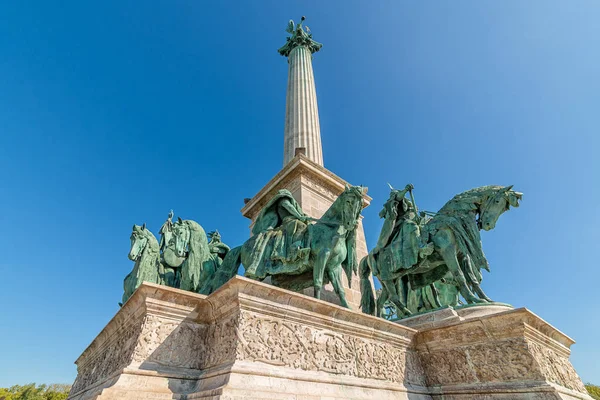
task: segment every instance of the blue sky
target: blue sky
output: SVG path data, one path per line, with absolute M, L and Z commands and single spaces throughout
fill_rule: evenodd
M 231 2 L 168 1 L 121 2 L 5 2 L 0 8 L 0 254 L 0 386 L 31 382 L 72 382 L 76 374 L 74 361 L 118 309 L 123 279 L 133 265 L 127 258 L 131 225 L 146 223 L 155 234 L 171 208 L 181 217 L 198 221 L 208 230 L 219 229 L 226 244 L 239 245 L 247 238 L 249 222 L 240 213 L 244 197 L 251 197 L 281 168 L 287 63 L 276 51 L 285 41 L 287 20 L 303 16 L 323 49 L 313 57 L 326 167 L 352 183 L 367 185 L 374 204 L 362 213 L 369 247 L 374 247 L 382 222 L 376 215 L 388 194 L 387 181 L 398 187 L 413 182 L 418 207 L 435 211 L 456 193 L 485 184 L 513 185 L 525 195 L 521 207 L 502 216 L 494 231 L 481 234 L 493 273 L 485 274 L 483 287 L 492 299 L 528 308 L 576 340 L 571 359 L 584 381 L 600 382 L 598 264 L 596 260 L 599 190 L 600 64 L 600 4 L 596 1 L 408 2 L 311 1 Z

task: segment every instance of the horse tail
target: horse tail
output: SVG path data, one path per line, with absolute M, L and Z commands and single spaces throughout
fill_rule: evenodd
M 359 267 L 360 286 L 361 296 L 361 306 L 362 312 L 371 315 L 375 315 L 376 308 L 375 305 L 375 298 L 372 284 L 370 279 L 371 273 L 371 266 L 369 265 L 368 256 L 365 256 L 361 261 Z
M 205 293 L 201 293 L 208 295 L 215 291 L 236 275 L 239 267 L 241 263 L 241 254 L 242 246 L 238 246 L 238 247 L 231 249 L 226 255 L 221 265 L 218 269 L 213 277 L 212 282 L 209 288 L 205 290 Z

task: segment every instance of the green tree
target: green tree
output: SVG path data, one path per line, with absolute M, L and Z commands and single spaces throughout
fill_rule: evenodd
M 585 386 L 587 390 L 591 397 L 597 400 L 600 400 L 600 386 L 595 385 L 588 383 Z
M 48 386 L 45 395 L 45 400 L 64 400 L 67 398 L 70 391 L 71 385 L 63 384 L 53 384 Z
M 6 388 L 0 388 L 0 400 L 14 400 L 13 394 Z
M 37 385 L 34 383 L 24 385 L 15 385 L 9 388 L 0 388 L 0 400 L 65 400 L 68 396 L 70 389 L 70 385 L 63 384 L 41 385 Z

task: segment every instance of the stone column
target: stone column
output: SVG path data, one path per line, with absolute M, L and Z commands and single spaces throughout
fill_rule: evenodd
M 294 158 L 297 148 L 305 148 L 307 158 L 319 165 L 323 166 L 323 159 L 317 101 L 312 64 L 312 53 L 306 46 L 297 46 L 290 52 L 288 60 L 289 64 L 284 137 L 284 167 Z
M 309 28 L 302 25 L 306 17 L 302 17 L 300 23 L 296 24 L 289 20 L 287 31 L 291 35 L 286 38 L 286 43 L 277 51 L 283 56 L 287 57 L 289 66 L 288 77 L 284 139 L 284 167 L 295 157 L 298 148 L 310 160 L 318 165 L 323 167 L 323 159 L 317 102 L 312 63 L 312 54 L 321 50 L 322 44 L 314 41 Z

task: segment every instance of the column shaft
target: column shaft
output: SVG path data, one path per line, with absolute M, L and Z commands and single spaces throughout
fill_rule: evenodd
M 295 155 L 296 148 L 302 147 L 306 149 L 306 156 L 316 163 L 322 166 L 323 161 L 317 101 L 312 64 L 312 55 L 309 49 L 303 46 L 298 46 L 292 50 L 288 58 L 289 64 L 287 93 L 286 100 L 286 111 L 284 141 L 284 167 Z

